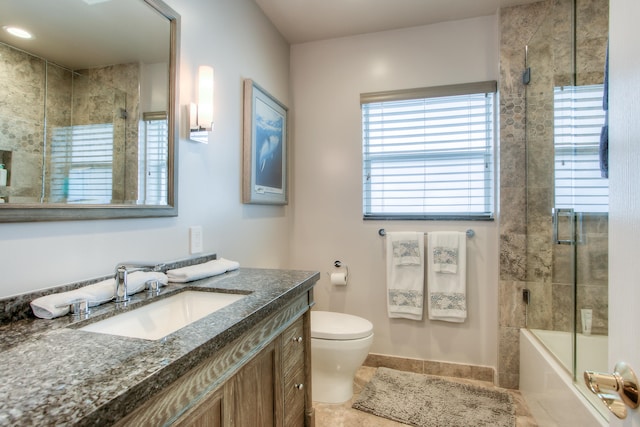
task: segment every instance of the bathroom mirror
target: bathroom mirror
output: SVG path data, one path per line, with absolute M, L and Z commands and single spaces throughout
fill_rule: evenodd
M 0 163 L 5 170 L 0 176 L 0 222 L 10 222 L 177 216 L 177 86 L 179 34 L 179 16 L 161 0 L 3 0 L 0 18 Z M 12 25 L 32 33 L 31 39 L 16 38 L 7 31 Z

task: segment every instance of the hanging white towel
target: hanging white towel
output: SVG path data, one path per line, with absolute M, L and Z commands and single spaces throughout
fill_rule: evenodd
M 430 232 L 428 235 L 427 256 L 428 261 L 427 272 L 429 315 L 429 319 L 461 323 L 467 318 L 466 283 L 466 234 L 462 232 Z
M 422 320 L 424 299 L 424 232 L 389 232 L 386 236 L 387 249 L 386 253 L 388 316 L 392 318 L 405 318 L 415 320 Z

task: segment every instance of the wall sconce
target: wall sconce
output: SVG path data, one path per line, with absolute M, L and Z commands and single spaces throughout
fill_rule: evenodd
M 197 103 L 191 103 L 190 108 L 190 139 L 202 143 L 208 143 L 210 134 L 213 129 L 213 111 L 214 87 L 213 68 L 210 66 L 199 66 L 198 70 L 197 89 Z

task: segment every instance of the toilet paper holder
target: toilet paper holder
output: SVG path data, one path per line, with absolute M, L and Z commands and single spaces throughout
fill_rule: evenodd
M 348 281 L 349 275 L 349 270 L 347 265 L 338 260 L 335 260 L 333 264 L 335 268 L 344 268 L 346 271 L 344 278 L 345 284 L 344 282 L 345 286 L 347 281 Z M 328 272 L 327 273 L 330 279 L 332 277 L 332 273 Z

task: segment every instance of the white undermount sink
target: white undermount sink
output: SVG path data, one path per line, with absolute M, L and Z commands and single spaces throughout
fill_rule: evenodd
M 88 325 L 78 330 L 152 340 L 158 340 L 246 296 L 245 294 L 238 294 L 189 290 L 157 301 L 133 310 L 113 316 L 108 318 Z

